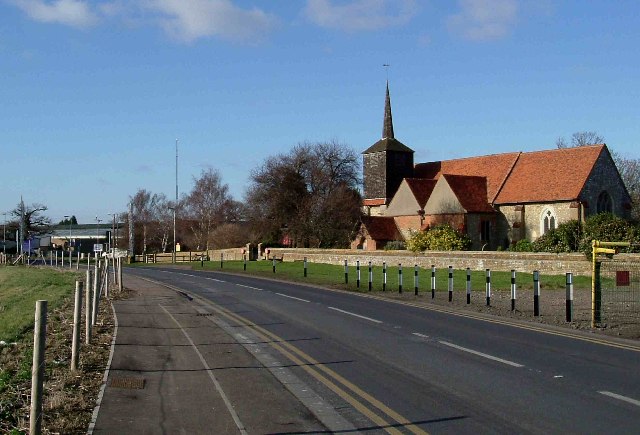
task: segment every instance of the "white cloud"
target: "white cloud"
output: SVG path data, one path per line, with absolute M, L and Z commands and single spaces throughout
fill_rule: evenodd
M 450 16 L 447 20 L 447 25 L 450 31 L 461 36 L 466 39 L 477 41 L 492 40 L 501 38 L 509 34 L 517 19 L 518 7 L 517 0 L 459 0 L 460 11 L 456 14 Z
M 308 0 L 303 13 L 310 21 L 319 26 L 349 31 L 375 30 L 404 24 L 410 21 L 417 13 L 416 0 L 356 0 L 340 5 L 336 5 L 330 0 Z
M 260 42 L 273 28 L 277 22 L 276 17 L 257 8 L 243 9 L 236 6 L 229 0 L 146 0 L 143 4 L 144 8 L 157 14 L 160 25 L 169 35 L 178 40 L 188 42 L 205 37 L 216 36 L 232 40 L 246 42 Z
M 36 21 L 48 23 L 57 23 L 77 27 L 87 27 L 92 25 L 97 22 L 97 17 L 86 2 L 79 0 L 57 0 L 49 2 L 42 0 L 10 0 L 10 2 L 27 14 L 32 19 Z

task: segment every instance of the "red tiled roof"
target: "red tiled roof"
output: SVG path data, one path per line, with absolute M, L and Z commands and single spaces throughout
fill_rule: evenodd
M 443 176 L 460 202 L 463 208 L 469 213 L 490 213 L 495 211 L 487 201 L 487 180 L 485 177 L 471 176 L 466 176 L 443 174 Z
M 407 178 L 405 180 L 407 183 L 418 203 L 421 208 L 425 208 L 424 207 L 432 192 L 436 184 L 436 180 L 429 179 Z
M 375 240 L 401 240 L 402 237 L 396 225 L 393 217 L 373 216 L 362 216 L 362 223 L 366 229 L 371 238 Z
M 507 180 L 495 199 L 495 204 L 525 203 L 530 202 L 564 201 L 577 200 L 598 158 L 606 145 L 587 146 L 522 153 L 516 163 Z
M 421 178 L 436 179 L 443 174 L 486 177 L 486 194 L 487 202 L 491 203 L 495 198 L 521 153 L 518 152 L 508 153 L 466 158 L 436 162 L 421 163 L 416 165 L 414 171 L 414 177 Z

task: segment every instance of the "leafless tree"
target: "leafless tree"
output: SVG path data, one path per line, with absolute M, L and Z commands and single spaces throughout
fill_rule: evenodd
M 195 237 L 197 249 L 211 249 L 211 237 L 214 230 L 219 226 L 234 219 L 234 213 L 237 207 L 228 191 L 228 185 L 223 183 L 219 171 L 210 168 L 202 171 L 199 178 L 194 178 L 194 186 L 185 201 L 185 213 L 191 224 L 191 229 Z
M 248 214 L 253 225 L 260 229 L 260 238 L 264 241 L 276 243 L 286 239 L 294 246 L 305 246 L 328 247 L 347 245 L 354 227 L 360 216 L 359 173 L 358 158 L 354 151 L 343 145 L 335 142 L 325 143 L 303 143 L 296 146 L 288 153 L 270 157 L 258 168 L 252 172 L 250 185 L 246 197 Z
M 153 194 L 145 189 L 139 189 L 130 200 L 133 206 L 134 222 L 137 224 L 142 226 L 142 250 L 143 254 L 147 254 L 148 232 L 149 226 L 152 221 L 153 215 L 153 210 L 155 209 L 158 199 L 158 195 Z
M 599 144 L 603 144 L 605 141 L 604 137 L 594 131 L 584 131 L 573 133 L 569 142 L 563 137 L 559 137 L 556 141 L 556 148 L 567 148 L 576 147 Z
M 25 234 L 23 235 L 34 234 L 44 234 L 50 231 L 51 225 L 51 219 L 43 214 L 48 208 L 46 205 L 35 203 L 27 205 L 22 201 L 11 211 L 11 213 L 18 225 Z

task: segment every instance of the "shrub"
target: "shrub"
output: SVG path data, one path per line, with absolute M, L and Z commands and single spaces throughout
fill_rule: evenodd
M 529 241 L 525 239 L 524 239 L 517 241 L 510 249 L 511 251 L 518 252 L 533 252 L 533 244 Z
M 386 251 L 391 250 L 402 250 L 406 249 L 406 246 L 404 241 L 398 240 L 393 240 L 395 241 L 390 241 L 384 246 L 384 250 Z
M 582 230 L 580 222 L 576 220 L 572 220 L 559 225 L 558 227 L 548 232 L 533 242 L 533 250 L 537 252 L 552 252 L 556 253 L 573 252 L 579 250 Z
M 447 224 L 436 226 L 426 231 L 413 234 L 411 238 L 407 241 L 407 248 L 415 252 L 427 250 L 441 250 L 445 251 L 460 250 L 467 250 L 471 244 L 471 240 L 466 234 L 462 234 Z
M 621 248 L 620 251 L 625 252 L 638 252 L 638 241 L 640 241 L 639 230 L 627 221 L 610 213 L 601 213 L 588 217 L 584 222 L 580 248 L 589 258 L 591 255 L 591 244 L 592 240 L 616 242 L 629 242 L 633 245 L 628 248 Z

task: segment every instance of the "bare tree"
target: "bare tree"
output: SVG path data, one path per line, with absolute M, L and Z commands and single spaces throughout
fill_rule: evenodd
M 640 159 L 636 159 L 624 157 L 618 153 L 613 152 L 612 155 L 622 179 L 632 200 L 631 216 L 634 221 L 640 221 Z
M 30 234 L 37 235 L 44 234 L 50 231 L 51 225 L 51 219 L 43 214 L 48 208 L 46 205 L 35 203 L 27 205 L 22 201 L 11 211 L 11 215 L 15 218 L 17 225 L 20 230 L 20 243 L 24 241 L 24 237 Z
M 286 240 L 293 246 L 305 246 L 328 247 L 347 245 L 355 224 L 360 217 L 359 172 L 358 158 L 354 151 L 336 142 L 326 143 L 303 143 L 296 146 L 287 154 L 272 156 L 265 161 L 262 166 L 252 172 L 251 183 L 246 196 L 247 208 L 252 224 L 261 230 L 260 234 L 261 240 L 276 243 Z
M 194 186 L 187 198 L 185 204 L 185 211 L 188 218 L 191 222 L 191 229 L 195 237 L 197 245 L 197 249 L 203 249 L 208 250 L 211 245 L 211 235 L 216 228 L 224 223 L 233 219 L 232 213 L 236 208 L 233 200 L 228 191 L 228 185 L 222 183 L 222 179 L 219 171 L 210 168 L 206 170 L 203 170 L 199 178 L 194 178 Z
M 142 250 L 143 254 L 147 254 L 148 229 L 153 217 L 153 211 L 158 200 L 158 196 L 145 189 L 139 189 L 133 197 L 129 197 L 133 207 L 133 219 L 135 223 L 142 226 Z
M 563 137 L 559 137 L 556 141 L 556 148 L 567 148 L 576 147 L 599 144 L 603 144 L 605 141 L 604 137 L 600 135 L 594 131 L 583 131 L 573 133 L 569 142 Z

